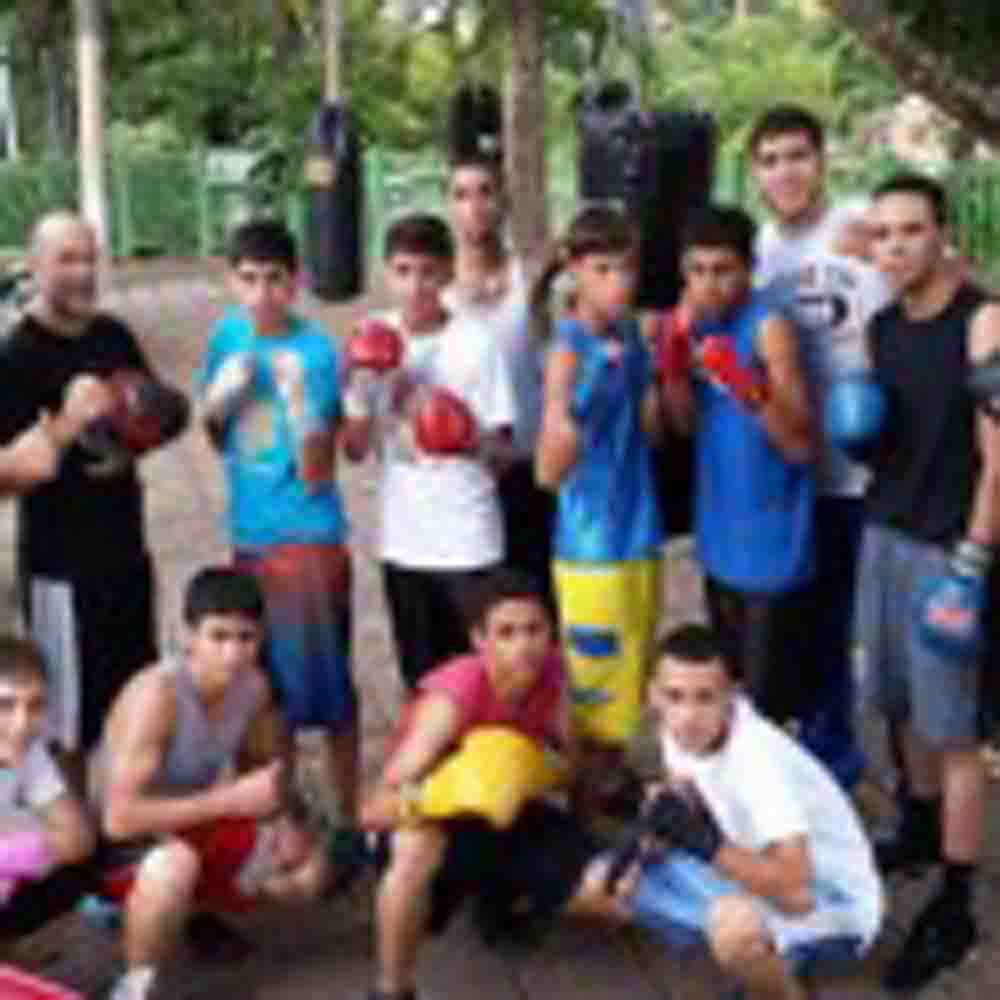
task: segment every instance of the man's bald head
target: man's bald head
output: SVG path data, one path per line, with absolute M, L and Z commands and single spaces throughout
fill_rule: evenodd
M 69 237 L 74 238 L 81 237 L 96 243 L 93 226 L 80 216 L 67 210 L 60 210 L 45 214 L 37 221 L 32 229 L 29 241 L 29 254 L 34 259 L 41 256 L 54 245 Z
M 58 211 L 44 215 L 33 228 L 29 246 L 29 264 L 37 285 L 38 295 L 32 310 L 49 325 L 68 332 L 75 332 L 87 325 L 96 308 L 98 285 L 97 279 L 98 249 L 94 228 L 80 216 L 68 211 Z

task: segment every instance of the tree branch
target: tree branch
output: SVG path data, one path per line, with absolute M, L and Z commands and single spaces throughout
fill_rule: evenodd
M 985 139 L 993 143 L 1000 143 L 1000 87 L 979 82 L 964 74 L 956 58 L 942 53 L 908 34 L 898 18 L 889 11 L 883 0 L 822 0 L 824 6 L 858 36 L 867 46 L 884 59 L 907 87 L 921 94 Z

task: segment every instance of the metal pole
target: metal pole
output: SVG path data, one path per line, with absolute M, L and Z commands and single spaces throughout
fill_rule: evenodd
M 77 66 L 79 90 L 79 163 L 82 216 L 94 227 L 101 256 L 100 276 L 107 277 L 108 232 L 104 161 L 103 92 L 103 35 L 99 0 L 76 0 L 77 38 Z
M 328 103 L 336 103 L 341 97 L 341 62 L 342 16 L 340 0 L 324 0 L 323 15 L 325 54 L 325 98 Z

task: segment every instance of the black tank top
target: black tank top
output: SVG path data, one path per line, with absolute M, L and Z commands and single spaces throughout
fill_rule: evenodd
M 877 314 L 871 329 L 873 358 L 876 372 L 890 396 L 890 420 L 885 447 L 880 450 L 873 467 L 874 474 L 867 496 L 870 518 L 928 542 L 949 543 L 964 534 L 979 466 L 975 442 L 975 407 L 966 389 L 967 349 L 970 319 L 987 297 L 973 285 L 962 285 L 948 306 L 935 317 L 923 320 L 909 320 L 898 303 Z

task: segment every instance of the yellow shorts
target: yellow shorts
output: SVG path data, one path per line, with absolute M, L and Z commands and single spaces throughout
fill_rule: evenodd
M 660 603 L 660 559 L 649 559 L 607 564 L 589 564 L 555 561 L 553 571 L 561 622 L 563 645 L 573 691 L 574 717 L 579 734 L 586 739 L 605 745 L 623 745 L 633 737 L 640 720 L 644 683 L 651 658 Z

